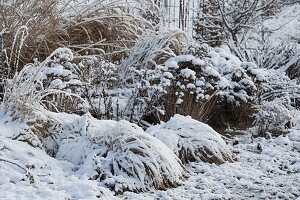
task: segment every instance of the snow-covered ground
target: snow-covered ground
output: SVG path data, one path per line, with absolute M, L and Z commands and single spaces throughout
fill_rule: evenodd
M 166 191 L 154 191 L 140 194 L 128 193 L 124 194 L 125 199 L 163 199 L 167 200 L 176 199 L 180 200 L 184 199 L 188 200 L 195 199 L 296 199 L 300 197 L 300 130 L 296 130 L 292 133 L 285 137 L 280 137 L 273 140 L 268 140 L 261 138 L 256 139 L 252 142 L 251 138 L 247 137 L 237 137 L 239 143 L 231 147 L 237 158 L 236 162 L 219 165 L 204 163 L 191 163 L 188 167 L 190 173 L 190 177 L 185 184 L 177 188 L 170 189 Z M 233 139 L 230 143 L 234 142 Z
M 300 122 L 300 112 L 295 113 L 296 126 L 285 135 L 270 139 L 260 138 L 253 138 L 251 132 L 246 132 L 231 139 L 227 139 L 227 143 L 234 155 L 235 162 L 231 163 L 228 162 L 221 165 L 212 164 L 201 162 L 187 164 L 187 166 L 190 176 L 184 185 L 164 191 L 154 191 L 137 194 L 129 192 L 125 193 L 122 198 L 127 199 L 143 199 L 147 200 L 154 199 L 174 200 L 211 199 L 300 199 Z
M 291 130 L 287 135 L 267 140 L 263 138 L 252 138 L 250 133 L 245 133 L 226 140 L 236 162 L 231 163 L 227 162 L 220 165 L 206 163 L 201 161 L 187 164 L 186 166 L 189 176 L 183 184 L 177 187 L 164 190 L 152 190 L 140 193 L 128 192 L 116 195 L 97 181 L 89 180 L 87 176 L 77 172 L 78 166 L 73 163 L 53 158 L 46 154 L 44 150 L 39 148 L 34 148 L 24 142 L 15 140 L 13 136 L 22 131 L 22 125 L 10 122 L 3 115 L 0 125 L 0 199 L 55 199 L 60 200 L 69 199 L 103 199 L 107 200 L 116 199 L 142 199 L 146 200 L 155 199 L 171 200 L 172 199 L 251 199 L 296 199 L 300 197 L 300 130 L 299 126 Z M 97 121 L 102 125 L 106 123 L 111 125 L 111 121 Z
M 39 148 L 34 148 L 27 143 L 17 140 L 22 140 L 22 137 L 18 137 L 16 141 L 17 135 L 22 134 L 22 130 L 26 125 L 10 122 L 8 118 L 1 114 L 0 119 L 0 200 L 13 200 L 18 199 L 22 200 L 33 199 L 47 199 L 51 200 L 55 199 L 59 200 L 70 199 L 100 199 L 115 199 L 112 194 L 108 189 L 98 186 L 97 182 L 91 181 L 84 177 L 75 176 L 73 171 L 75 166 L 68 162 L 55 159 L 47 155 L 45 151 Z

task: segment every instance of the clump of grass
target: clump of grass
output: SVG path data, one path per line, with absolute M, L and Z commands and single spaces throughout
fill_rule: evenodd
M 11 1 L 0 5 L 0 19 L 1 29 L 5 30 L 5 34 L 2 34 L 2 44 L 3 48 L 1 54 L 3 61 L 2 68 L 11 69 L 11 73 L 7 75 L 10 79 L 19 68 L 17 67 L 32 62 L 33 58 L 44 59 L 57 48 L 62 47 L 67 47 L 81 55 L 94 55 L 98 56 L 106 53 L 107 57 L 115 61 L 122 59 L 138 37 L 142 34 L 144 29 L 153 29 L 152 24 L 140 16 L 130 14 L 131 11 L 138 8 L 120 1 L 107 2 L 105 1 L 97 1 L 91 2 L 83 1 L 79 3 L 71 0 L 67 1 L 53 0 L 35 0 L 31 1 L 23 0 L 18 1 Z M 144 6 L 156 8 L 152 2 L 148 0 L 143 0 Z
M 138 74 L 137 70 L 143 71 L 152 70 L 158 65 L 162 64 L 168 59 L 175 56 L 180 54 L 184 45 L 187 41 L 187 35 L 183 32 L 179 30 L 161 30 L 161 31 L 145 33 L 135 45 L 131 51 L 129 57 L 121 63 L 119 76 L 122 84 L 128 84 L 139 82 L 142 77 L 138 75 L 144 75 L 142 74 Z
M 225 142 L 219 134 L 207 125 L 191 118 L 192 117 L 187 117 L 176 114 L 175 116 L 171 118 L 168 122 L 157 125 L 149 128 L 147 131 L 148 132 L 163 142 L 180 158 L 183 163 L 195 162 L 206 162 L 218 164 L 222 164 L 226 162 L 233 162 L 232 154 Z
M 76 88 L 84 83 L 79 81 L 75 69 L 77 66 L 71 63 L 73 59 L 73 54 L 71 50 L 66 48 L 59 48 L 43 61 L 29 64 L 24 67 L 20 72 L 16 74 L 12 80 L 7 80 L 6 89 L 3 100 L 5 112 L 15 120 L 26 122 L 32 129 L 36 131 L 38 136 L 44 136 L 43 131 L 47 129 L 48 117 L 46 111 L 67 112 L 75 113 L 79 105 L 85 105 L 85 100 L 80 97 L 76 92 Z

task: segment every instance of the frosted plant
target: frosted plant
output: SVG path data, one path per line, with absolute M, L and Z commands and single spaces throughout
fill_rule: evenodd
M 229 148 L 225 142 L 219 134 L 210 127 L 203 123 L 195 120 L 190 117 L 185 117 L 177 114 L 168 121 L 168 122 L 148 128 L 147 132 L 154 136 L 160 140 L 164 143 L 185 163 L 193 161 L 201 161 L 219 164 L 221 164 L 227 161 L 233 162 L 232 154 Z
M 160 112 L 160 107 L 155 105 L 161 95 L 164 91 L 161 85 L 152 84 L 160 77 L 162 72 L 159 63 L 163 63 L 167 58 L 174 56 L 180 52 L 183 45 L 187 38 L 183 32 L 178 30 L 165 30 L 163 31 L 145 33 L 137 42 L 135 46 L 131 51 L 129 57 L 122 62 L 119 66 L 103 60 L 98 63 L 93 65 L 93 69 L 88 73 L 91 75 L 88 79 L 91 84 L 89 91 L 85 92 L 89 103 L 91 106 L 91 111 L 94 116 L 100 119 L 125 119 L 140 125 L 143 120 L 143 116 L 147 113 L 152 113 Z
M 42 62 L 38 62 L 26 65 L 20 72 L 15 75 L 14 79 L 7 81 L 6 89 L 4 99 L 4 107 L 5 111 L 8 115 L 12 116 L 14 120 L 18 120 L 26 122 L 35 130 L 43 132 L 43 125 L 47 120 L 46 110 L 51 110 L 57 112 L 65 111 L 66 112 L 72 112 L 76 113 L 78 109 L 86 112 L 87 107 L 84 100 L 77 93 L 78 86 L 82 86 L 83 83 L 81 82 L 76 74 L 79 69 L 77 69 L 77 65 L 71 63 L 73 58 L 73 54 L 70 49 L 64 48 L 59 48 Z
M 286 97 L 281 97 L 283 98 L 275 98 L 274 100 L 261 102 L 260 104 L 256 106 L 257 111 L 254 115 L 255 119 L 254 124 L 258 129 L 258 133 L 257 136 L 268 137 L 277 136 L 287 132 L 294 124 L 294 118 L 292 114 L 292 108 L 290 100 Z
M 299 101 L 300 97 L 300 87 L 296 79 L 291 79 L 285 74 L 284 69 L 278 70 L 271 69 L 265 71 L 265 75 L 264 75 L 266 79 L 265 83 L 262 84 L 261 90 L 259 96 L 259 100 L 262 101 L 270 101 L 276 98 L 285 97 L 289 98 L 291 102 L 291 106 L 292 105 L 296 107 L 299 106 L 297 102 Z
M 147 79 L 151 85 L 160 86 L 164 92 L 160 93 L 160 103 L 161 109 L 165 111 L 164 113 L 158 113 L 163 120 L 167 120 L 175 114 L 189 115 L 198 120 L 206 123 L 216 116 L 213 115 L 219 116 L 224 115 L 225 121 L 218 121 L 223 124 L 230 121 L 232 117 L 240 116 L 238 112 L 234 112 L 237 108 L 246 107 L 251 107 L 251 105 L 256 99 L 261 83 L 265 81 L 264 74 L 266 70 L 260 69 L 253 63 L 247 62 L 242 62 L 235 56 L 224 46 L 212 49 L 205 45 L 199 46 L 195 45 L 184 49 L 189 54 L 176 56 L 168 59 L 163 65 L 156 68 L 159 69 L 155 76 L 149 76 Z M 236 113 L 231 116 L 225 116 L 229 113 Z M 197 53 L 201 54 L 197 58 Z
M 179 30 L 161 30 L 163 31 L 145 33 L 135 45 L 131 51 L 129 56 L 126 60 L 121 63 L 119 76 L 123 84 L 127 84 L 131 82 L 135 83 L 139 81 L 141 77 L 137 77 L 136 70 L 143 70 L 154 69 L 158 65 L 162 63 L 169 58 L 179 54 L 183 45 L 187 40 L 185 33 Z
M 135 126 L 125 121 L 121 121 L 113 127 L 113 132 L 97 142 L 98 144 L 102 144 L 97 157 L 93 160 L 98 163 L 99 178 L 103 183 L 117 192 L 128 191 L 144 191 L 152 188 L 163 189 L 176 186 L 181 183 L 184 178 L 185 174 L 184 168 L 179 160 L 167 146 L 155 138 L 143 132 L 142 129 Z
M 41 59 L 45 59 L 51 52 L 60 47 L 66 47 L 83 56 L 90 55 L 101 56 L 105 53 L 106 57 L 115 61 L 119 61 L 124 58 L 136 40 L 147 29 L 153 30 L 154 28 L 150 21 L 142 17 L 148 10 L 152 11 L 154 15 L 159 15 L 159 10 L 152 0 L 134 0 L 129 2 L 121 0 L 111 1 L 95 1 L 83 0 L 79 1 L 71 0 L 34 0 L 30 1 L 24 0 L 11 1 L 6 5 L 1 6 L 2 15 L 0 17 L 0 23 L 7 31 L 3 39 L 5 49 L 10 57 L 6 67 L 11 68 L 13 72 L 19 67 L 21 67 L 36 58 Z
M 69 161 L 77 165 L 77 174 L 86 175 L 90 178 L 99 181 L 116 192 L 121 193 L 125 191 L 145 191 L 153 188 L 160 189 L 164 189 L 181 184 L 187 174 L 181 162 L 178 158 L 167 146 L 157 139 L 146 133 L 138 126 L 125 121 L 120 122 L 105 120 L 97 120 L 87 115 L 82 117 L 76 117 L 68 116 L 74 120 L 61 126 L 60 132 L 55 131 L 58 148 L 54 150 L 56 158 Z M 49 138 L 46 142 L 51 149 L 51 141 Z

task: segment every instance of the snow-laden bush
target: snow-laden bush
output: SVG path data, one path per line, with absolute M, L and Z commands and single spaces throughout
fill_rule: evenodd
M 83 85 L 78 76 L 78 66 L 72 63 L 73 59 L 73 54 L 71 50 L 66 48 L 59 48 L 42 62 L 37 61 L 34 63 L 26 65 L 12 80 L 7 80 L 7 83 L 4 98 L 4 109 L 7 114 L 13 117 L 13 120 L 20 120 L 26 122 L 38 136 L 45 136 L 48 121 L 50 120 L 47 114 L 47 110 L 58 112 L 82 113 L 87 111 L 87 107 L 84 100 L 79 95 L 78 88 Z
M 148 32 L 143 35 L 137 42 L 134 47 L 131 51 L 129 57 L 122 62 L 120 66 L 120 71 L 119 76 L 122 84 L 132 84 L 140 82 L 143 78 L 143 74 L 147 72 L 150 69 L 154 69 L 157 65 L 161 64 L 166 60 L 171 57 L 178 55 L 180 53 L 183 46 L 187 41 L 187 37 L 185 33 L 179 30 L 163 30 L 155 32 Z
M 219 134 L 207 125 L 201 122 L 195 120 L 190 117 L 185 117 L 177 114 L 168 121 L 168 122 L 148 128 L 147 132 L 154 136 L 166 144 L 169 148 L 173 150 L 176 155 L 185 163 L 192 161 L 201 161 L 219 164 L 221 164 L 227 161 L 233 162 L 232 154 L 229 148 Z
M 233 115 L 231 122 L 238 118 L 240 113 L 234 111 L 242 107 L 250 113 L 252 112 L 249 105 L 255 100 L 259 85 L 264 79 L 261 70 L 253 63 L 242 62 L 236 57 L 224 46 L 217 48 L 212 48 L 207 45 L 189 45 L 185 46 L 181 55 L 176 56 L 175 48 L 180 49 L 183 44 L 182 37 L 184 38 L 181 32 L 176 31 L 169 34 L 163 32 L 162 35 L 151 34 L 138 42 L 128 59 L 123 62 L 120 66 L 113 65 L 106 63 L 99 68 L 99 78 L 95 78 L 90 82 L 94 82 L 93 87 L 98 87 L 98 94 L 94 102 L 90 92 L 89 98 L 89 102 L 94 111 L 93 115 L 98 118 L 103 119 L 125 119 L 138 124 L 142 124 L 146 121 L 150 123 L 158 123 L 162 120 L 167 120 L 177 113 L 186 115 L 190 115 L 194 118 L 204 122 L 208 122 L 214 112 L 213 108 L 224 103 L 228 104 L 224 118 L 231 118 L 226 115 Z M 224 127 L 225 119 L 219 126 Z M 239 121 L 251 121 L 244 118 Z
M 58 111 L 61 109 L 68 109 L 65 101 L 60 99 L 66 98 L 64 99 L 75 97 L 79 99 L 81 98 L 75 95 L 77 86 L 83 85 L 76 74 L 77 72 L 77 65 L 70 63 L 73 59 L 73 54 L 71 50 L 66 48 L 59 48 L 42 62 L 36 62 L 31 64 L 27 64 L 20 72 L 15 75 L 14 79 L 7 81 L 6 89 L 4 99 L 6 109 L 15 112 L 19 112 L 30 107 L 32 108 L 35 106 L 40 107 L 41 105 L 52 110 Z
M 121 121 L 113 127 L 112 135 L 107 135 L 96 143 L 102 144 L 104 148 L 99 150 L 98 155 L 94 160 L 97 164 L 97 170 L 100 176 L 99 179 L 103 179 L 103 183 L 117 192 L 120 192 L 128 190 L 133 191 L 141 191 L 148 190 L 152 188 L 163 189 L 176 186 L 181 183 L 184 178 L 185 172 L 181 163 L 171 150 L 161 142 L 155 138 L 143 132 L 142 128 L 137 128 L 127 122 Z
M 266 137 L 277 136 L 286 133 L 290 128 L 294 126 L 294 119 L 295 117 L 293 113 L 299 108 L 300 96 L 300 87 L 296 79 L 291 79 L 286 75 L 284 67 L 278 69 L 265 69 L 262 71 L 265 78 L 264 82 L 260 84 L 260 88 L 257 96 L 257 100 L 255 101 L 253 106 L 255 110 L 253 114 L 254 120 L 254 124 L 256 132 L 255 135 Z
M 269 69 L 271 70 L 266 70 L 264 71 L 264 75 L 266 80 L 262 85 L 261 90 L 259 96 L 259 100 L 262 101 L 271 101 L 276 98 L 279 98 L 284 97 L 288 99 L 289 99 L 291 105 L 295 107 L 299 107 L 300 95 L 300 87 L 298 81 L 295 79 L 290 79 L 286 74 L 283 69 L 273 70 L 275 69 Z
M 88 104 L 89 110 L 93 117 L 100 119 L 113 119 L 117 120 L 122 119 L 122 112 L 124 108 L 130 95 L 125 90 L 127 89 L 123 89 L 122 93 L 128 95 L 123 98 L 119 93 L 122 89 L 117 90 L 115 86 L 118 82 L 117 75 L 118 69 L 118 65 L 112 63 L 106 60 L 102 59 L 98 59 L 94 57 L 82 59 L 79 65 L 81 69 L 80 78 L 82 80 L 86 83 L 81 89 L 81 94 Z
M 158 112 L 158 109 L 154 106 L 164 89 L 159 85 L 152 84 L 152 79 L 161 71 L 156 67 L 171 57 L 180 53 L 183 46 L 187 39 L 185 33 L 179 30 L 163 30 L 155 32 L 153 31 L 145 33 L 137 42 L 131 51 L 129 57 L 124 60 L 120 65 L 116 65 L 106 60 L 89 60 L 83 65 L 87 66 L 90 65 L 91 70 L 87 70 L 88 72 L 85 78 L 90 84 L 85 92 L 84 92 L 90 106 L 90 110 L 94 117 L 101 119 L 125 119 L 135 123 L 140 124 L 145 114 L 151 112 Z
M 105 120 L 97 120 L 87 115 L 82 117 L 73 115 L 68 117 L 71 121 L 63 124 L 56 130 L 52 129 L 55 140 L 49 137 L 44 140 L 47 151 L 52 152 L 56 158 L 74 163 L 78 169 L 76 173 L 87 176 L 91 179 L 97 180 L 118 193 L 126 191 L 143 191 L 153 189 L 164 189 L 176 186 L 182 183 L 187 174 L 179 158 L 163 143 L 154 137 L 146 133 L 138 126 L 125 121 L 120 122 Z M 56 117 L 61 114 L 55 114 Z M 65 113 L 63 117 L 67 117 Z
M 267 137 L 276 136 L 280 135 L 285 132 L 292 127 L 293 123 L 293 117 L 292 110 L 293 110 L 288 98 L 287 98 L 281 97 L 283 98 L 275 98 L 274 100 L 268 101 L 264 101 L 262 102 L 258 105 L 256 107 L 257 112 L 253 114 L 255 118 L 254 124 L 258 129 L 258 136 Z
M 89 111 L 96 119 L 112 119 L 117 120 L 124 119 L 139 124 L 143 116 L 149 108 L 151 111 L 151 102 L 155 101 L 155 94 L 159 88 L 159 87 L 152 86 L 148 87 L 147 80 L 141 78 L 147 74 L 139 74 L 141 83 L 137 83 L 125 86 L 120 84 L 123 80 L 119 79 L 118 73 L 120 68 L 120 66 L 104 60 L 94 59 L 84 59 L 80 64 L 81 68 L 83 69 L 80 78 L 86 83 L 83 88 L 81 88 L 82 94 L 89 106 Z
M 224 47 L 215 48 L 208 53 L 207 57 L 202 59 L 189 55 L 183 55 L 171 58 L 165 62 L 166 70 L 168 73 L 164 73 L 164 77 L 175 83 L 178 88 L 178 95 L 180 98 L 180 93 L 185 91 L 196 94 L 196 99 L 200 101 L 209 99 L 217 90 L 216 95 L 220 96 L 226 100 L 235 104 L 239 104 L 239 102 L 245 102 L 252 101 L 255 97 L 257 90 L 256 84 L 264 80 L 264 77 L 261 72 L 254 63 L 241 62 L 238 58 L 234 56 Z M 172 76 L 166 76 L 171 72 Z
M 251 105 L 256 99 L 260 84 L 265 80 L 263 70 L 258 68 L 254 63 L 242 62 L 235 56 L 231 54 L 229 50 L 224 46 L 212 49 L 205 45 L 202 48 L 196 45 L 190 48 L 186 48 L 185 52 L 190 53 L 200 53 L 199 57 L 189 54 L 176 56 L 169 59 L 162 66 L 158 66 L 155 70 L 148 70 L 148 77 L 149 83 L 157 87 L 160 86 L 161 90 L 159 103 L 156 107 L 164 111 L 163 115 L 158 112 L 160 119 L 167 120 L 177 113 L 191 116 L 199 121 L 208 122 L 212 119 L 210 123 L 221 129 L 226 128 L 226 123 L 238 121 L 250 121 L 247 117 L 243 118 L 238 110 L 242 108 L 251 114 Z M 221 121 L 218 117 L 222 117 Z M 218 121 L 219 124 L 214 123 Z

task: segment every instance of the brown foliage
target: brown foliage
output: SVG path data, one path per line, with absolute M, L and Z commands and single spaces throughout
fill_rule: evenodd
M 2 39 L 2 44 L 5 50 L 2 54 L 0 60 L 7 65 L 0 68 L 9 68 L 12 73 L 7 76 L 11 78 L 18 69 L 18 67 L 31 62 L 35 57 L 41 60 L 45 58 L 58 47 L 67 47 L 75 51 L 75 53 L 82 55 L 101 55 L 105 52 L 110 59 L 117 61 L 124 57 L 128 48 L 132 46 L 135 41 L 145 28 L 152 28 L 151 24 L 142 18 L 131 15 L 125 5 L 121 5 L 119 1 L 111 2 L 100 2 L 96 1 L 87 5 L 83 3 L 73 5 L 74 1 L 46 0 L 34 0 L 32 1 L 23 0 L 11 1 L 0 5 L 0 23 L 3 27 L 0 28 L 7 30 Z

